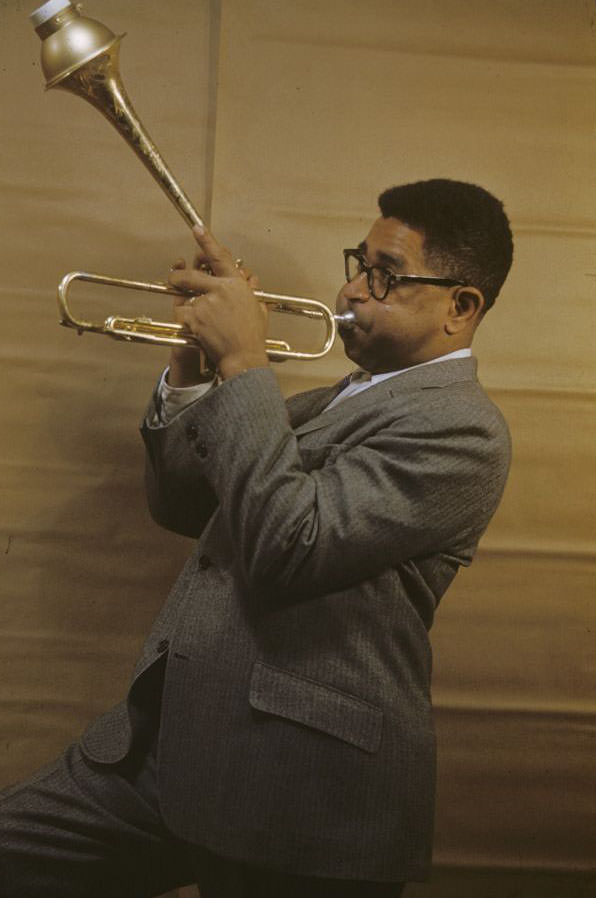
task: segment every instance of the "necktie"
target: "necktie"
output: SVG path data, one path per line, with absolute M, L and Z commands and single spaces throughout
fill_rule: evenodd
M 358 369 L 349 375 L 340 383 L 340 387 L 338 392 L 334 398 L 325 409 L 325 411 L 333 407 L 357 392 L 360 392 L 364 385 L 371 380 L 371 374 L 360 369 Z

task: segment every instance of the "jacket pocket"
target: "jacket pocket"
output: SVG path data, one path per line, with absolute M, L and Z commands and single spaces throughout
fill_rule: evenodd
M 301 723 L 335 737 L 371 753 L 376 752 L 380 746 L 383 724 L 383 711 L 361 699 L 336 689 L 256 660 L 253 669 L 250 686 L 249 702 L 254 709 Z

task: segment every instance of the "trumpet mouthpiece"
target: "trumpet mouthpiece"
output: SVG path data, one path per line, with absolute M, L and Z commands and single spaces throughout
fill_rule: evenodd
M 354 327 L 356 322 L 356 318 L 353 311 L 348 311 L 341 314 L 334 315 L 334 317 L 338 326 L 344 329 L 350 329 Z

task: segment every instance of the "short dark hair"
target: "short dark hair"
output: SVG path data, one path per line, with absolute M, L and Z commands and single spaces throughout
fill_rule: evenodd
M 502 203 L 486 190 L 473 184 L 448 179 L 432 179 L 389 188 L 380 195 L 378 202 L 383 218 L 394 217 L 424 234 L 424 259 L 437 275 L 456 278 L 480 290 L 485 298 L 485 310 L 492 306 L 505 280 L 513 259 L 513 242 L 509 222 Z

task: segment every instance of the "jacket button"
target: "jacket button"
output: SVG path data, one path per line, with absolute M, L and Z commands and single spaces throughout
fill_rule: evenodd
M 208 453 L 207 447 L 203 444 L 198 444 L 196 447 L 196 451 L 200 458 L 203 458 L 207 457 Z
M 205 570 L 212 566 L 212 562 L 211 558 L 207 555 L 201 555 L 198 561 L 198 565 L 201 570 Z
M 164 639 L 160 640 L 157 646 L 157 651 L 158 653 L 162 653 L 166 651 L 169 647 L 169 640 L 167 639 Z
M 197 435 L 198 435 L 198 431 L 197 427 L 193 424 L 189 424 L 186 428 L 186 434 L 189 441 L 196 439 Z

